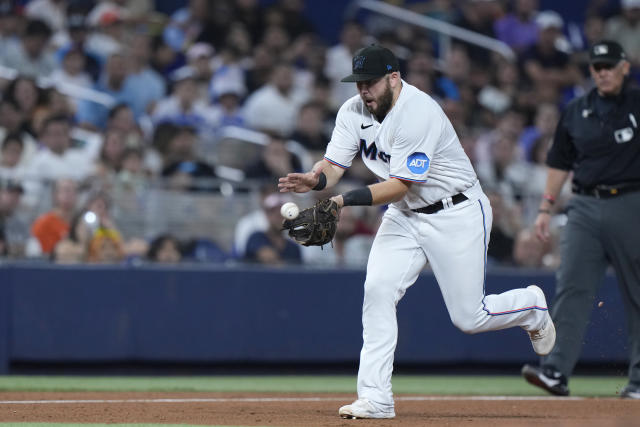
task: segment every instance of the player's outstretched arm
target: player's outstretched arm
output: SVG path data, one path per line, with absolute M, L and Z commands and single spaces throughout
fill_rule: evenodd
M 343 169 L 332 164 L 323 159 L 315 164 L 310 172 L 304 173 L 290 173 L 285 177 L 279 178 L 278 189 L 282 192 L 289 192 L 304 193 L 316 189 L 319 184 L 324 188 L 329 188 L 335 185 L 343 175 L 344 171 Z

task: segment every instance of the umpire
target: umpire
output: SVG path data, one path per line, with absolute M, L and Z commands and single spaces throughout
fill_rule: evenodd
M 568 219 L 560 245 L 562 260 L 558 271 L 555 302 L 552 306 L 552 317 L 557 329 L 557 340 L 553 351 L 543 359 L 540 367 L 525 365 L 521 371 L 527 381 L 555 395 L 569 395 L 568 378 L 572 372 L 581 352 L 581 346 L 597 291 L 609 262 L 613 266 L 619 283 L 627 317 L 630 353 L 629 382 L 621 392 L 621 397 L 640 399 L 640 131 L 640 89 L 630 88 L 627 83 L 630 65 L 621 46 L 614 41 L 601 41 L 592 46 L 590 52 L 590 72 L 596 87 L 583 97 L 573 100 L 562 114 L 547 159 L 548 169 L 546 187 L 535 224 L 538 237 L 544 241 L 548 240 L 550 216 L 556 198 L 569 175 L 573 170 L 573 196 L 568 205 Z

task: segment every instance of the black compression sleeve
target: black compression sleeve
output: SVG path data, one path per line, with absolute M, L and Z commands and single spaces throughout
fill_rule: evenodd
M 343 206 L 370 206 L 373 204 L 373 200 L 371 191 L 369 187 L 365 187 L 353 190 L 352 190 L 343 194 Z
M 311 188 L 316 191 L 320 191 L 323 190 L 326 186 L 327 182 L 327 178 L 324 172 L 321 172 L 319 176 L 319 180 L 315 187 Z

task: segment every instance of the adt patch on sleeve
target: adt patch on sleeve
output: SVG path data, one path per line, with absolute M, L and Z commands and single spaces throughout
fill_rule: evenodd
M 422 174 L 427 171 L 429 166 L 430 160 L 426 154 L 422 152 L 413 152 L 407 159 L 407 166 L 410 171 L 415 174 Z

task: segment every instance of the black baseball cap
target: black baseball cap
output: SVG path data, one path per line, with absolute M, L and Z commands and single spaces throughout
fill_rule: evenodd
M 592 45 L 589 56 L 591 64 L 601 63 L 612 64 L 617 64 L 619 61 L 627 59 L 626 54 L 620 44 L 614 41 L 606 40 L 602 40 Z
M 341 82 L 354 82 L 370 80 L 383 76 L 394 71 L 399 71 L 399 66 L 398 61 L 394 54 L 387 48 L 377 45 L 370 45 L 359 50 L 354 54 L 352 62 L 352 74 L 342 79 Z

